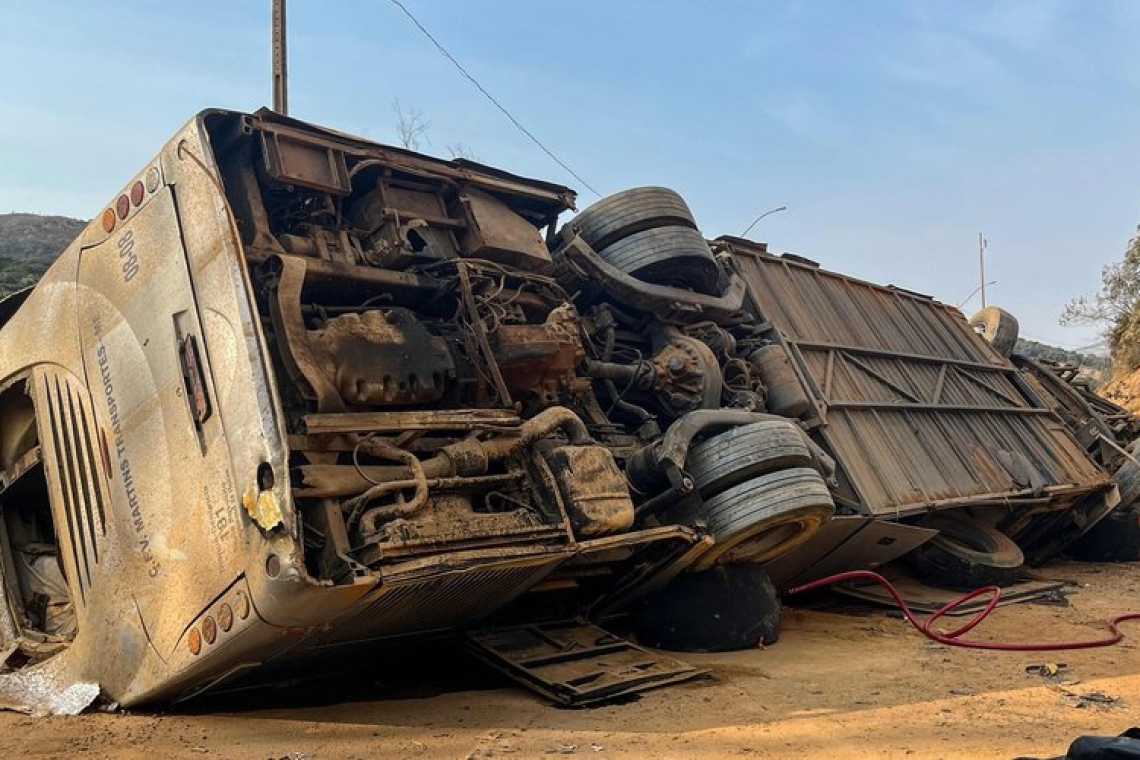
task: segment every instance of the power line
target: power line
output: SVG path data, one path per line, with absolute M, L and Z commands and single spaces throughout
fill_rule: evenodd
M 532 141 L 556 163 L 596 196 L 601 197 L 601 194 L 559 158 L 525 127 L 466 70 L 423 25 L 408 9 L 400 0 L 390 0 L 431 42 L 443 56 L 447 58 L 465 78 L 469 80 L 487 99 L 511 121 L 513 125 Z
M 1107 346 L 1107 342 L 1103 339 L 1091 344 L 1079 346 L 1070 342 L 1063 341 L 1042 337 L 1034 336 L 1022 333 L 1021 337 L 1032 341 L 1065 349 L 1077 353 Z

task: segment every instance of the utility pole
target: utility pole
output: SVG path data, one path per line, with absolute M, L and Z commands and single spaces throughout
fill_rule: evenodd
M 981 302 L 983 310 L 986 306 L 986 298 L 985 289 L 986 285 L 985 272 L 985 253 L 987 242 L 980 232 L 978 236 L 979 246 L 980 285 Z
M 286 0 L 272 0 L 272 70 L 273 92 L 273 110 L 282 115 L 288 115 L 287 90 L 287 74 L 286 9 Z

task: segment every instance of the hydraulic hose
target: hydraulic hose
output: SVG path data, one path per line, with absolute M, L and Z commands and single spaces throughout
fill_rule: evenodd
M 428 503 L 428 478 L 418 458 L 412 453 L 379 441 L 369 441 L 370 453 L 390 460 L 404 462 L 412 472 L 412 479 L 401 481 L 392 481 L 376 484 L 356 498 L 346 501 L 344 506 L 352 511 L 347 523 L 353 524 L 363 507 L 374 499 L 386 494 L 397 492 L 409 488 L 415 489 L 412 499 L 408 502 L 399 504 L 400 513 L 406 515 L 414 514 Z M 366 520 L 370 520 L 368 512 L 362 516 L 362 522 Z
M 1098 639 L 1068 642 L 1022 643 L 988 642 L 960 638 L 985 620 L 1002 599 L 1002 590 L 996 586 L 986 586 L 970 592 L 949 602 L 936 610 L 925 621 L 920 621 L 909 608 L 896 588 L 887 579 L 875 572 L 864 570 L 856 570 L 836 574 L 790 589 L 787 594 L 802 593 L 846 581 L 859 579 L 874 581 L 884 586 L 901 610 L 907 621 L 917 630 L 929 639 L 944 645 L 974 649 L 1004 651 L 1053 651 L 1086 649 L 1110 646 L 1119 643 L 1124 637 L 1117 627 L 1120 623 L 1140 619 L 1140 612 L 1130 612 L 1113 617 L 1107 622 L 1111 636 Z M 933 626 L 941 618 L 965 603 L 985 594 L 991 594 L 989 602 L 965 624 L 949 632 L 935 630 Z
M 343 503 L 350 512 L 347 522 L 351 526 L 359 519 L 363 530 L 374 530 L 379 521 L 413 514 L 428 504 L 430 487 L 438 487 L 456 476 L 469 478 L 485 476 L 490 462 L 503 460 L 557 431 L 564 433 L 572 446 L 590 443 L 589 432 L 580 418 L 569 408 L 557 406 L 547 408 L 512 431 L 512 435 L 499 437 L 484 441 L 471 437 L 445 447 L 435 457 L 421 462 L 415 454 L 383 442 L 370 440 L 360 446 L 370 454 L 407 465 L 411 478 L 376 483 L 366 491 Z M 407 502 L 378 507 L 362 512 L 367 504 L 382 496 L 410 489 L 415 489 L 412 499 Z M 367 479 L 360 467 L 356 470 Z

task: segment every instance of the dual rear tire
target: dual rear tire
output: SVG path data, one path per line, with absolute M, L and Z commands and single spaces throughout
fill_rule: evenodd
M 622 272 L 651 283 L 695 290 L 707 294 L 715 293 L 720 275 L 719 268 L 686 203 L 675 191 L 659 187 L 640 187 L 623 191 L 607 197 L 589 207 L 568 222 L 559 233 L 564 237 L 569 230 L 577 233 L 602 259 Z
M 699 499 L 665 518 L 667 522 L 701 522 L 715 543 L 697 559 L 693 571 L 681 575 L 645 603 L 636 618 L 639 638 L 647 645 L 677 651 L 728 651 L 775 643 L 779 632 L 780 606 L 777 591 L 761 565 L 808 540 L 834 513 L 834 502 L 798 427 L 791 421 L 772 419 L 732 428 L 690 448 L 686 466 L 694 480 Z
M 706 570 L 716 565 L 743 562 L 764 562 L 773 559 L 807 540 L 835 513 L 834 503 L 822 476 L 813 467 L 813 458 L 798 427 L 790 421 L 772 419 L 736 427 L 711 437 L 690 450 L 686 463 L 700 497 L 698 506 L 688 505 L 669 517 L 678 522 L 702 521 L 715 542 L 698 560 L 695 569 Z

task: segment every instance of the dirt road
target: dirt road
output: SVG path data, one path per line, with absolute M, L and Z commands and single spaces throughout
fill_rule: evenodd
M 75 718 L 36 719 L 0 713 L 0 728 L 6 756 L 309 758 L 396 757 L 508 758 L 568 755 L 595 758 L 658 757 L 1002 757 L 1061 754 L 1073 737 L 1083 733 L 1117 733 L 1140 722 L 1140 623 L 1128 625 L 1131 638 L 1113 648 L 1051 654 L 982 652 L 947 648 L 928 642 L 883 610 L 815 599 L 809 608 L 786 610 L 781 642 L 766 650 L 713 655 L 685 655 L 685 659 L 712 670 L 713 679 L 649 693 L 636 702 L 585 710 L 560 710 L 473 667 L 438 658 L 425 676 L 409 675 L 405 658 L 376 661 L 369 669 L 273 692 L 238 695 L 181 713 L 88 714 Z M 1043 577 L 1073 581 L 1069 607 L 1024 604 L 999 610 L 976 636 L 1003 640 L 1095 638 L 1109 615 L 1140 608 L 1140 567 L 1058 563 L 1041 570 Z M 1028 665 L 1063 662 L 1068 667 L 1053 679 L 1025 672 Z

